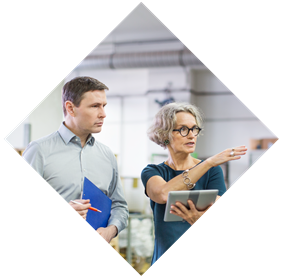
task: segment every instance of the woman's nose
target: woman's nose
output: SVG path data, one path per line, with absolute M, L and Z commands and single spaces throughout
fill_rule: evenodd
M 194 135 L 192 131 L 193 130 L 189 130 L 189 132 L 186 137 L 190 138 L 193 137 L 194 137 Z

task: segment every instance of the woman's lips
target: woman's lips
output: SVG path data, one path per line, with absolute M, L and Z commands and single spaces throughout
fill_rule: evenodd
M 190 146 L 194 146 L 195 142 L 189 142 L 184 145 Z

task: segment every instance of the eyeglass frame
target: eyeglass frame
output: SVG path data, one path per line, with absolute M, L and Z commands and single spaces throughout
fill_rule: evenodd
M 189 136 L 189 134 L 191 130 L 194 136 L 198 136 L 200 132 L 202 129 L 203 128 L 201 128 L 196 125 L 196 126 L 191 127 L 193 128 L 188 128 L 187 126 L 183 126 L 179 129 L 175 129 L 172 131 L 178 131 L 182 137 L 186 137 L 188 134 Z M 183 136 L 181 132 L 181 131 L 183 127 L 185 127 L 189 130 L 188 131 L 187 135 Z M 199 130 L 198 134 L 195 135 L 193 132 L 194 127 L 195 128 L 198 128 Z

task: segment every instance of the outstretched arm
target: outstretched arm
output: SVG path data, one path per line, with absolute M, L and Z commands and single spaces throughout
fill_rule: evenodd
M 167 200 L 168 194 L 170 191 L 187 190 L 187 186 L 184 183 L 182 173 L 168 182 L 165 181 L 162 177 L 158 176 L 154 176 L 149 179 L 146 186 L 146 191 L 148 195 L 151 199 L 157 203 L 161 204 L 165 204 Z M 206 160 L 189 171 L 189 176 L 191 183 L 195 183 L 211 168 L 232 160 L 237 160 L 241 158 L 241 156 L 246 154 L 247 148 L 244 146 L 241 146 L 234 148 L 234 156 L 231 156 L 232 149 L 228 149 L 207 159 Z

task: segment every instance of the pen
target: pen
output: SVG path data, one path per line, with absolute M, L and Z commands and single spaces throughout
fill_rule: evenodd
M 97 209 L 93 207 L 91 207 L 87 208 L 96 212 L 100 212 L 101 214 L 102 211 Z M 83 205 L 82 203 L 75 201 L 72 200 L 70 201 L 76 204 Z

